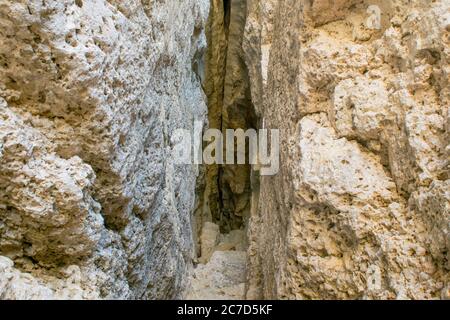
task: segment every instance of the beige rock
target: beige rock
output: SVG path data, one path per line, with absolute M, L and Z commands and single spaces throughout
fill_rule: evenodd
M 450 4 L 448 0 L 231 0 L 163 0 L 106 0 L 74 1 L 3 0 L 0 4 L 0 299 L 328 299 L 449 299 L 450 271 L 450 76 Z M 192 129 L 196 120 L 206 129 L 267 128 L 280 130 L 280 173 L 263 177 L 249 165 L 177 165 L 172 153 L 175 143 L 170 135 L 177 129 Z
M 210 259 L 216 247 L 219 242 L 220 230 L 219 226 L 215 224 L 210 222 L 206 222 L 202 228 L 202 232 L 200 240 L 201 250 L 200 263 L 206 264 Z
M 246 253 L 243 251 L 215 251 L 210 260 L 206 265 L 200 265 L 195 269 L 191 283 L 192 287 L 187 295 L 187 299 L 204 300 L 238 300 L 244 298 L 245 290 L 245 271 Z
M 256 110 L 268 128 L 278 128 L 281 132 L 281 169 L 279 175 L 262 178 L 249 222 L 249 254 L 246 298 L 329 299 L 423 299 L 445 298 L 449 280 L 448 251 L 449 210 L 448 187 L 448 62 L 448 1 L 431 2 L 418 0 L 407 6 L 405 1 L 380 2 L 374 1 L 287 1 L 271 2 L 276 15 L 272 16 L 262 11 L 263 1 L 249 1 L 244 47 Z M 366 23 L 368 5 L 378 5 L 381 10 L 381 29 L 369 30 Z M 264 28 L 271 31 L 270 38 L 261 35 Z M 263 46 L 270 49 L 270 59 L 264 51 Z

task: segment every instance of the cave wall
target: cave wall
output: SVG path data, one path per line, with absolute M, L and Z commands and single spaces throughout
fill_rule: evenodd
M 5 0 L 0 2 L 0 297 L 4 299 L 25 298 L 121 298 L 154 299 L 183 297 L 194 254 L 194 243 L 190 224 L 195 202 L 195 184 L 198 173 L 198 167 L 174 165 L 171 134 L 177 128 L 191 129 L 195 120 L 205 122 L 207 110 L 205 96 L 201 87 L 202 69 L 206 45 L 205 29 L 210 7 L 209 0 L 119 0 L 64 0 L 60 1 L 26 0 Z
M 226 67 L 226 72 L 224 84 L 224 94 L 222 118 L 222 132 L 226 132 L 227 129 L 241 129 L 245 131 L 248 129 L 256 128 L 258 120 L 255 114 L 253 105 L 251 100 L 250 83 L 247 67 L 245 61 L 245 53 L 243 49 L 243 43 L 247 12 L 247 0 L 233 0 L 230 6 L 230 21 L 228 35 L 228 45 Z M 238 229 L 246 225 L 250 211 L 251 185 L 250 177 L 251 175 L 251 166 L 248 162 L 248 150 L 246 150 L 246 164 L 226 164 L 222 167 L 220 179 L 220 186 L 222 198 L 222 210 L 223 220 L 228 221 L 225 227 L 229 230 Z M 226 144 L 227 140 L 225 135 L 224 139 Z
M 449 191 L 449 58 L 449 2 L 444 0 L 430 2 L 422 0 L 364 1 L 249 0 L 244 44 L 255 110 L 268 128 L 280 128 L 280 173 L 272 177 L 262 177 L 258 208 L 252 208 L 249 231 L 247 298 L 318 299 L 423 299 L 449 297 L 450 196 Z M 374 28 L 366 22 L 372 18 L 367 11 L 369 5 L 377 5 L 381 12 L 380 29 Z

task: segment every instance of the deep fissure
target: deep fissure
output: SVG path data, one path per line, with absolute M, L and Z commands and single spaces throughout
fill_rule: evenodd
M 257 120 L 252 102 L 247 68 L 244 59 L 244 54 L 242 44 L 245 27 L 247 0 L 212 0 L 209 21 L 207 29 L 208 49 L 206 56 L 206 74 L 203 86 L 208 99 L 208 112 L 209 128 L 221 130 L 224 137 L 227 129 L 255 129 L 257 125 Z M 213 256 L 216 251 L 222 252 L 217 256 L 223 255 L 223 259 L 231 261 L 237 260 L 244 270 L 247 245 L 246 232 L 247 224 L 251 209 L 252 195 L 252 185 L 255 179 L 250 164 L 228 164 L 222 165 L 215 164 L 203 166 L 197 196 L 198 200 L 194 218 L 196 222 L 194 228 L 194 233 L 196 237 L 198 262 L 206 269 L 210 259 L 221 259 Z M 243 297 L 244 278 L 240 277 L 238 291 L 242 293 L 239 297 Z M 246 151 L 246 159 L 250 159 L 248 145 Z M 237 157 L 237 148 L 235 148 L 235 161 Z
M 220 24 L 221 15 L 214 15 L 214 7 L 211 11 L 209 26 L 208 49 L 207 73 L 205 87 L 210 87 L 211 83 L 218 82 L 218 86 L 214 84 L 212 89 L 206 91 L 208 98 L 209 120 L 209 128 L 220 129 L 224 134 L 227 129 L 253 129 L 257 127 L 257 121 L 251 98 L 249 80 L 242 47 L 242 38 L 244 33 L 246 10 L 246 0 L 233 1 L 227 0 L 212 1 L 213 6 L 221 6 L 218 11 L 223 10 L 223 20 Z M 216 185 L 211 187 L 217 191 L 215 202 L 210 199 L 207 204 L 211 206 L 211 221 L 219 225 L 222 233 L 245 227 L 245 219 L 249 212 L 251 188 L 250 178 L 251 164 L 243 165 L 213 165 L 205 168 L 207 172 L 214 172 L 214 177 L 211 182 Z M 239 188 L 235 186 L 233 179 L 238 179 Z M 222 31 L 216 28 L 222 24 Z M 236 174 L 244 172 L 243 176 Z M 248 150 L 246 155 L 248 160 Z M 218 75 L 218 79 L 214 79 Z

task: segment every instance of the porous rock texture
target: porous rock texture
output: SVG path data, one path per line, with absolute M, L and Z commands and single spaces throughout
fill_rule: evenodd
M 251 208 L 252 181 L 251 166 L 226 163 L 209 165 L 200 167 L 201 174 L 198 180 L 198 196 L 194 217 L 194 225 L 199 266 L 195 269 L 191 279 L 192 285 L 187 296 L 190 299 L 243 299 L 245 295 L 246 260 L 245 253 L 247 246 L 245 231 Z M 205 80 L 203 84 L 208 102 L 208 128 L 220 130 L 225 133 L 227 129 L 246 129 L 255 127 L 256 118 L 251 100 L 250 85 L 245 60 L 245 53 L 242 45 L 246 22 L 247 4 L 246 0 L 211 0 L 210 14 L 206 32 L 208 45 L 205 61 Z M 229 143 L 224 133 L 224 144 Z
M 191 129 L 195 120 L 205 122 L 207 109 L 201 81 L 206 39 L 204 31 L 209 12 L 209 0 L 30 0 L 1 0 L 0 8 L 0 298 L 11 299 L 96 299 L 100 298 L 143 299 L 179 298 L 184 295 L 194 254 L 194 243 L 190 226 L 195 200 L 195 185 L 198 167 L 176 165 L 172 153 L 171 133 L 176 129 Z
M 0 0 L 0 299 L 152 299 L 175 298 L 206 299 L 450 299 L 450 86 L 450 1 L 444 0 Z M 174 158 L 172 132 L 176 129 L 192 129 L 195 121 L 219 130 L 258 128 L 280 129 L 280 172 L 273 176 L 260 176 L 256 165 L 177 165 Z
M 258 207 L 252 209 L 249 231 L 247 298 L 316 299 L 424 299 L 449 298 L 450 270 L 450 186 L 449 173 L 450 137 L 449 88 L 450 58 L 450 2 L 446 0 L 381 1 L 345 0 L 330 1 L 326 0 L 248 0 L 248 13 L 243 45 L 249 72 L 253 102 L 258 117 L 264 121 L 267 127 L 280 129 L 280 173 L 272 177 L 261 177 Z M 381 10 L 380 29 L 372 23 L 374 4 Z

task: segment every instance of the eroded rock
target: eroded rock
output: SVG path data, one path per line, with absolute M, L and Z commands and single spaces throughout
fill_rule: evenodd
M 187 275 L 192 264 L 194 246 L 190 222 L 195 199 L 195 182 L 199 171 L 193 166 L 177 166 L 172 158 L 170 134 L 176 129 L 191 129 L 196 121 L 206 121 L 206 103 L 200 82 L 203 75 L 201 67 L 206 45 L 205 28 L 209 10 L 209 1 L 81 1 L 65 0 L 61 1 L 3 1 L 0 5 L 0 181 L 0 254 L 14 260 L 14 270 L 8 271 L 18 277 L 17 286 L 26 273 L 32 278 L 21 293 L 12 286 L 16 281 L 9 281 L 2 289 L 2 297 L 13 298 L 60 297 L 87 298 L 140 298 L 156 299 L 181 297 L 187 285 Z M 72 296 L 51 285 L 52 279 L 65 279 L 64 269 L 73 264 L 79 269 L 79 293 Z M 31 289 L 36 283 L 37 294 Z
M 281 129 L 281 169 L 279 175 L 261 178 L 257 207 L 252 209 L 249 228 L 248 298 L 350 299 L 430 299 L 446 297 L 449 278 L 448 256 L 449 220 L 448 178 L 448 65 L 449 61 L 448 40 L 448 1 L 431 2 L 418 0 L 407 6 L 405 1 L 269 1 L 273 10 L 265 11 L 266 1 L 249 1 L 244 47 L 252 86 L 252 98 L 267 127 Z M 378 28 L 373 28 L 374 11 L 378 8 L 381 14 Z M 261 30 L 270 30 L 269 36 Z

